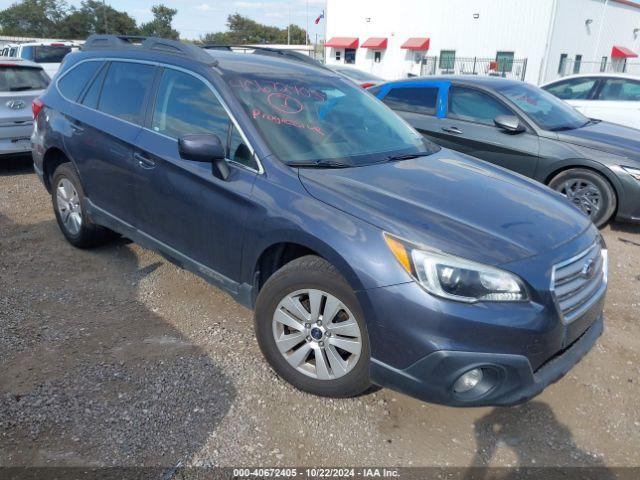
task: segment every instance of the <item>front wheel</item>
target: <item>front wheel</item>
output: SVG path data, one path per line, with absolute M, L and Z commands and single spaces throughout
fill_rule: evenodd
M 591 170 L 575 168 L 561 172 L 550 181 L 549 186 L 563 195 L 589 217 L 598 228 L 602 227 L 610 220 L 617 206 L 617 200 L 615 192 L 609 182 L 599 174 Z
M 305 256 L 291 262 L 272 275 L 261 290 L 256 303 L 255 319 L 256 333 L 261 350 L 275 371 L 284 379 L 299 389 L 321 396 L 344 397 L 359 395 L 369 388 L 369 342 L 362 312 L 352 289 L 332 265 L 317 256 Z

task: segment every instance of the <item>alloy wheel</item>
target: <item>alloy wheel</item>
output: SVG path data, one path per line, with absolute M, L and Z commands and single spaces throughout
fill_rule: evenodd
M 303 289 L 289 294 L 282 299 L 274 312 L 272 326 L 274 339 L 278 349 L 289 364 L 302 374 L 321 380 L 332 380 L 342 377 L 351 371 L 357 363 L 362 349 L 362 334 L 357 320 L 348 308 L 336 296 L 317 289 Z
M 567 180 L 560 185 L 558 191 L 563 194 L 575 205 L 587 215 L 593 218 L 600 210 L 602 203 L 602 194 L 597 186 L 593 183 L 587 180 L 574 178 Z
M 76 189 L 70 181 L 66 178 L 62 178 L 57 186 L 56 193 L 56 200 L 58 212 L 63 223 L 68 232 L 74 235 L 78 234 L 82 226 L 82 215 L 79 197 Z

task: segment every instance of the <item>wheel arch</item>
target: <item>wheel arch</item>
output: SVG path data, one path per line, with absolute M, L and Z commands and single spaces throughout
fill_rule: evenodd
M 45 186 L 50 193 L 51 189 L 51 180 L 53 179 L 53 175 L 58 166 L 68 162 L 73 163 L 69 156 L 66 155 L 62 149 L 56 146 L 52 146 L 48 148 L 43 156 L 42 163 L 43 179 Z
M 304 234 L 294 235 L 290 233 L 281 236 L 258 249 L 259 253 L 255 256 L 255 260 L 250 263 L 250 276 L 255 298 L 268 278 L 284 265 L 297 258 L 307 255 L 315 255 L 320 257 L 332 264 L 355 291 L 361 290 L 363 286 L 358 276 L 349 264 L 334 248 L 317 238 Z
M 589 159 L 572 159 L 564 161 L 561 165 L 554 165 L 554 168 L 546 172 L 542 180 L 544 184 L 548 186 L 552 179 L 559 174 L 568 170 L 577 168 L 590 170 L 604 177 L 612 187 L 618 203 L 619 203 L 622 187 L 619 181 L 613 172 L 604 165 Z

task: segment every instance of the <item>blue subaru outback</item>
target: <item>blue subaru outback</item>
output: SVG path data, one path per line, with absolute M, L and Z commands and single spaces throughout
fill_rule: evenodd
M 182 267 L 200 275 L 255 311 L 256 336 L 262 351 L 276 372 L 296 387 L 318 395 L 344 397 L 360 394 L 373 384 L 389 387 L 424 400 L 457 406 L 508 405 L 526 401 L 565 374 L 592 347 L 604 327 L 602 314 L 607 282 L 607 252 L 600 236 L 590 220 L 550 189 L 514 173 L 428 142 L 381 102 L 344 78 L 317 65 L 280 58 L 271 52 L 235 53 L 151 38 L 139 42 L 126 37 L 91 36 L 82 51 L 68 56 L 56 80 L 34 104 L 35 128 L 32 139 L 35 169 L 50 193 L 59 228 L 70 243 L 83 249 L 111 239 L 114 231 L 156 251 Z

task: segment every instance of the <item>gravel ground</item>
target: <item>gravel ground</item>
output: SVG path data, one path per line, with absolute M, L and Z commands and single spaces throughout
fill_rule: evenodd
M 77 251 L 64 240 L 55 223 L 49 197 L 26 162 L 11 162 L 0 167 L 0 465 L 95 466 L 172 465 L 261 466 L 333 466 L 356 465 L 421 466 L 640 466 L 640 227 L 614 225 L 603 231 L 611 251 L 610 289 L 606 306 L 606 332 L 593 350 L 569 375 L 527 404 L 513 408 L 456 409 L 423 403 L 385 389 L 350 400 L 330 400 L 301 393 L 279 379 L 262 359 L 253 334 L 251 312 L 235 304 L 229 296 L 152 253 L 122 239 L 95 250 Z

